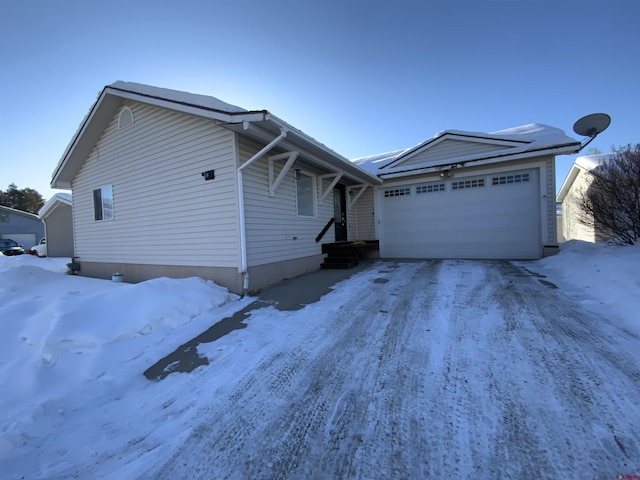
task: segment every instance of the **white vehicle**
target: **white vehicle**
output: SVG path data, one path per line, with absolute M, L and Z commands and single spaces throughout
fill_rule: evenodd
M 42 238 L 39 244 L 31 248 L 31 252 L 39 257 L 46 257 L 47 253 L 46 238 Z

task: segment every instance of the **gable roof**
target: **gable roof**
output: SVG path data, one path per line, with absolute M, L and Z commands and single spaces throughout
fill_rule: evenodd
M 9 207 L 1 205 L 0 204 L 0 209 L 8 212 L 14 214 L 19 215 L 35 220 L 39 220 L 38 216 L 34 214 Z
M 39 218 L 43 219 L 59 205 L 65 205 L 72 206 L 72 198 L 71 194 L 65 193 L 57 193 L 51 197 L 41 208 L 38 213 Z
M 435 171 L 464 166 L 468 164 L 478 165 L 532 157 L 549 154 L 575 153 L 580 147 L 580 142 L 566 135 L 562 130 L 542 124 L 531 124 L 488 133 L 456 130 L 447 130 L 439 132 L 431 138 L 411 148 L 352 160 L 361 167 L 377 174 L 382 178 Z M 453 157 L 446 154 L 444 146 L 455 142 L 473 144 L 476 149 Z M 439 148 L 443 153 L 439 154 Z
M 597 154 L 577 157 L 567 175 L 556 197 L 556 202 L 562 202 L 570 190 L 575 180 L 581 171 L 589 172 L 608 160 L 613 154 L 608 153 L 606 154 Z
M 310 162 L 343 172 L 346 179 L 356 183 L 378 184 L 382 182 L 378 178 L 355 165 L 334 151 L 280 119 L 266 110 L 246 110 L 240 107 L 226 103 L 214 97 L 155 87 L 136 83 L 118 81 L 104 87 L 97 99 L 83 120 L 56 167 L 52 176 L 51 187 L 56 188 L 71 188 L 71 182 L 105 129 L 125 100 L 130 100 L 210 119 L 218 125 L 247 136 L 263 141 L 269 142 L 286 130 L 286 138 L 278 144 L 285 148 L 301 151 L 300 157 Z

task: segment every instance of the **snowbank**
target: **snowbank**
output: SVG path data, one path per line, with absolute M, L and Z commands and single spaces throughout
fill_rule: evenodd
M 640 244 L 633 246 L 614 246 L 572 240 L 561 244 L 559 254 L 535 262 L 532 269 L 548 276 L 552 281 L 577 298 L 584 306 L 596 312 L 605 314 L 615 321 L 620 322 L 640 335 Z

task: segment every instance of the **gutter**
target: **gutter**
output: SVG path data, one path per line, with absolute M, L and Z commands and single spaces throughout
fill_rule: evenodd
M 237 168 L 238 200 L 240 231 L 241 261 L 241 272 L 243 279 L 243 296 L 247 294 L 249 286 L 249 278 L 247 260 L 246 227 L 244 198 L 243 175 L 243 169 L 249 166 L 266 153 L 272 149 L 287 136 L 288 130 L 284 128 L 281 128 L 280 134 L 248 160 Z
M 570 154 L 566 149 L 576 144 L 572 143 L 570 144 L 560 145 L 552 147 L 541 147 L 518 153 L 508 152 L 491 156 L 467 160 L 451 161 L 445 163 L 414 168 L 385 173 L 384 171 L 377 174 L 381 179 L 387 179 L 400 177 L 408 175 L 414 175 L 424 173 L 435 173 L 446 167 L 464 167 L 468 164 L 473 164 L 482 165 L 488 163 L 493 163 L 492 160 L 497 159 L 500 161 L 506 161 L 524 159 L 534 156 L 532 153 L 537 152 L 538 156 L 546 154 Z

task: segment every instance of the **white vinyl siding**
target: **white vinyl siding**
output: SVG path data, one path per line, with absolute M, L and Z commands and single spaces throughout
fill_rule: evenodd
M 74 198 L 75 254 L 81 261 L 171 265 L 236 267 L 239 263 L 239 233 L 237 217 L 234 134 L 208 120 L 128 101 L 137 121 L 124 129 L 119 130 L 117 113 L 73 181 Z M 93 189 L 106 184 L 113 185 L 115 218 L 108 222 L 94 222 Z M 200 173 L 215 169 L 215 180 L 205 181 Z
M 349 210 L 347 210 L 348 236 L 348 241 L 363 240 L 372 240 L 376 239 L 375 232 L 374 203 L 374 188 L 369 186 L 359 198 L 354 206 Z M 352 194 L 357 194 L 357 188 Z M 347 198 L 347 203 L 351 200 Z
M 333 242 L 335 237 L 333 227 L 328 231 L 320 243 L 315 242 L 316 237 L 333 215 L 333 203 L 331 194 L 321 204 L 317 198 L 319 189 L 315 190 L 316 215 L 312 217 L 299 216 L 297 210 L 295 179 L 295 172 L 292 168 L 279 186 L 274 196 L 270 197 L 268 193 L 268 167 L 266 158 L 261 158 L 243 170 L 243 174 L 248 266 L 255 266 L 321 254 L 321 243 Z M 239 141 L 240 162 L 245 162 L 263 146 L 240 136 Z M 323 172 L 314 172 L 306 166 L 303 170 L 315 174 Z M 323 189 L 328 186 L 331 180 L 325 180 Z M 278 164 L 276 175 L 282 166 Z M 274 151 L 269 154 L 280 153 Z
M 583 192 L 588 189 L 592 181 L 592 177 L 590 173 L 582 169 L 580 170 L 567 194 L 564 198 L 562 204 L 562 235 L 565 240 L 580 240 L 590 242 L 596 242 L 596 233 L 593 226 L 582 223 L 581 219 L 585 218 L 583 213 L 578 205 L 578 200 Z
M 422 152 L 410 157 L 398 164 L 394 164 L 394 166 L 419 164 L 461 157 L 510 148 L 507 146 L 469 141 L 455 140 L 449 139 L 427 148 Z

